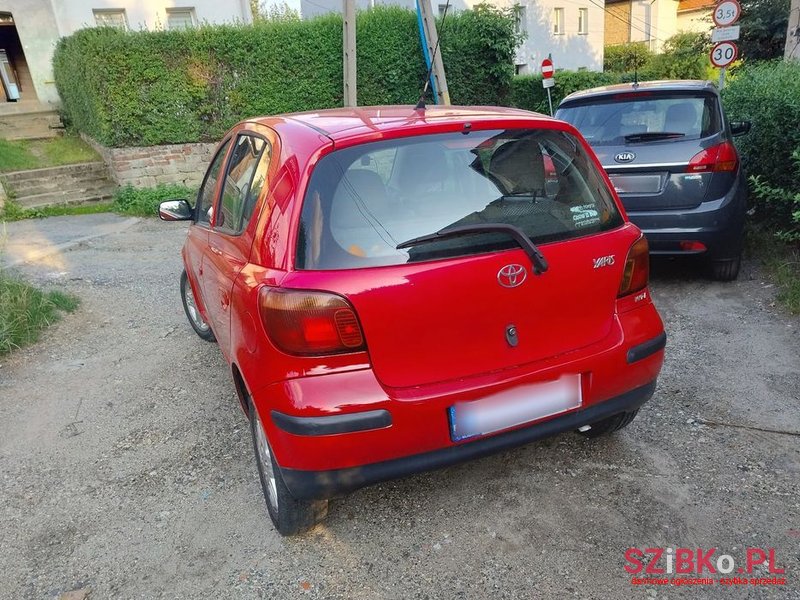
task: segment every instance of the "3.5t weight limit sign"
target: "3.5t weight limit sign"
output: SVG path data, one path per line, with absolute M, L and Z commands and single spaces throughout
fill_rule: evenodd
M 724 27 L 732 25 L 738 21 L 741 15 L 741 6 L 738 0 L 723 0 L 714 7 L 712 17 L 716 26 L 720 27 Z
M 726 67 L 736 60 L 738 53 L 737 46 L 732 42 L 720 42 L 713 47 L 710 53 L 710 58 L 713 65 L 719 68 L 723 68 Z

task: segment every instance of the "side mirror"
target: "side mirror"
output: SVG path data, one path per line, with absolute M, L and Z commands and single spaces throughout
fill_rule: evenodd
M 744 135 L 750 132 L 752 125 L 751 121 L 741 121 L 737 122 L 730 122 L 731 132 L 733 136 L 737 136 Z
M 186 200 L 179 199 L 181 200 L 172 200 L 161 202 L 159 206 L 159 218 L 165 221 L 182 221 L 191 220 L 193 217 L 193 209 Z

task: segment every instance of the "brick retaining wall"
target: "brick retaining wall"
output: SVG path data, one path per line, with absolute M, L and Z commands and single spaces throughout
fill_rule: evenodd
M 215 149 L 216 143 L 193 143 L 140 147 L 111 148 L 102 145 L 83 133 L 82 138 L 98 152 L 106 163 L 113 178 L 121 186 L 130 184 L 136 187 L 150 187 L 163 183 L 177 183 L 192 187 L 199 187 Z

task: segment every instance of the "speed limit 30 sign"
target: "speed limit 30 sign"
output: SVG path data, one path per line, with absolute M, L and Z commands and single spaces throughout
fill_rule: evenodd
M 736 60 L 738 53 L 738 49 L 735 43 L 728 41 L 717 43 L 710 51 L 710 58 L 713 65 L 719 68 L 723 68 L 726 67 Z

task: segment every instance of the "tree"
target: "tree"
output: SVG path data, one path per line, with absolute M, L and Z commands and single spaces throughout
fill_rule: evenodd
M 254 22 L 263 21 L 291 21 L 300 20 L 300 15 L 298 11 L 292 8 L 284 1 L 256 0 L 249 0 Z
M 790 6 L 790 0 L 742 0 L 742 16 L 739 23 L 741 27 L 741 36 L 738 44 L 742 58 L 750 61 L 759 60 L 766 60 L 783 57 L 784 53 Z

